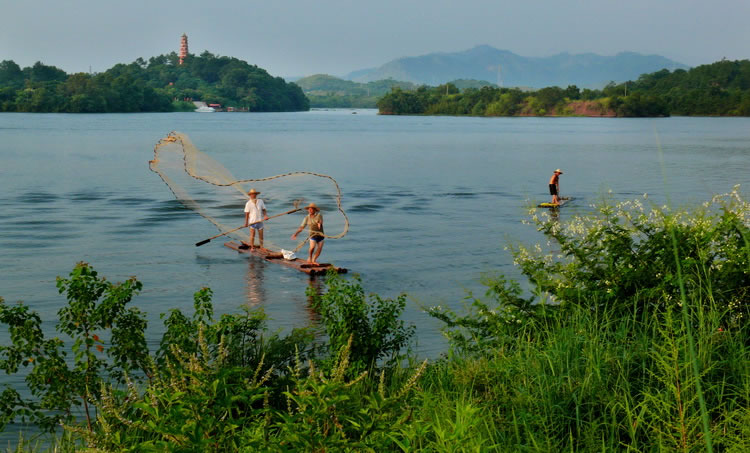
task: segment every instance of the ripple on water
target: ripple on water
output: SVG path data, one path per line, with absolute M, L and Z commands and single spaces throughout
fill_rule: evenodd
M 134 226 L 138 227 L 158 225 L 172 222 L 193 219 L 195 218 L 195 214 L 192 210 L 184 209 L 180 211 L 165 212 L 158 215 L 150 215 L 137 220 Z
M 162 213 L 185 212 L 194 212 L 186 207 L 179 201 L 172 199 L 174 200 L 161 201 L 149 207 L 145 210 L 155 213 Z M 197 201 L 198 205 L 199 204 L 205 203 L 205 199 L 204 201 Z
M 111 196 L 113 194 L 106 192 L 90 190 L 82 191 L 70 193 L 67 198 L 73 201 L 96 201 L 103 200 Z
M 156 200 L 150 198 L 138 197 L 122 197 L 118 198 L 113 198 L 111 201 L 120 205 L 132 206 L 144 204 L 149 203 L 156 201 Z
M 356 190 L 346 194 L 347 199 L 348 198 L 358 198 L 371 199 L 379 192 L 372 190 Z
M 22 194 L 16 197 L 16 201 L 22 204 L 37 204 L 48 203 L 59 199 L 59 196 L 49 192 L 41 191 L 31 191 Z
M 382 210 L 382 205 L 370 204 L 360 204 L 348 209 L 349 212 L 358 213 L 374 212 Z
M 473 192 L 447 192 L 449 193 L 444 193 L 440 195 L 442 196 L 456 198 L 473 198 L 477 197 L 477 193 Z

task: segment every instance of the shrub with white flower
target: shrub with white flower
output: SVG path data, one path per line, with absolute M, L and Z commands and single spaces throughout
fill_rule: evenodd
M 539 251 L 538 247 L 511 246 L 515 261 L 540 294 L 551 293 L 560 304 L 572 303 L 611 310 L 615 312 L 639 310 L 650 312 L 663 308 L 664 303 L 675 303 L 681 300 L 680 285 L 682 281 L 688 298 L 714 302 L 729 310 L 727 322 L 738 322 L 747 315 L 750 302 L 750 204 L 742 198 L 738 185 L 729 193 L 718 195 L 695 209 L 671 209 L 667 206 L 644 208 L 640 200 L 611 203 L 606 201 L 594 206 L 593 212 L 563 222 L 545 217 L 534 222 L 537 228 L 552 240 L 554 253 Z
M 615 316 L 637 313 L 649 314 L 662 312 L 665 307 L 682 307 L 681 285 L 688 301 L 700 301 L 713 304 L 725 313 L 721 322 L 726 327 L 737 326 L 750 316 L 750 204 L 742 198 L 738 185 L 729 193 L 718 195 L 695 209 L 671 209 L 666 206 L 645 208 L 640 199 L 616 203 L 605 201 L 593 206 L 591 213 L 562 221 L 555 217 L 531 211 L 531 221 L 523 222 L 535 225 L 549 240 L 546 250 L 539 245 L 510 245 L 515 264 L 529 280 L 533 294 L 525 295 L 517 282 L 499 276 L 484 279 L 488 290 L 484 301 L 469 294 L 466 312 L 461 315 L 446 308 L 433 308 L 427 313 L 445 323 L 443 333 L 457 350 L 481 351 L 488 346 L 512 345 L 508 338 L 518 334 L 533 335 L 534 325 L 572 304 L 589 310 L 606 311 Z

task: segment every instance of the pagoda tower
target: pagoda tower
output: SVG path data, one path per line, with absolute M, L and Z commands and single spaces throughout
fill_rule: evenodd
M 182 34 L 179 55 L 179 65 L 183 64 L 185 58 L 187 58 L 188 54 L 188 39 L 186 34 Z

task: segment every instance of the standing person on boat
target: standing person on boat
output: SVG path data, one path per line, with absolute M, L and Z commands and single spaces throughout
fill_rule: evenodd
M 550 195 L 552 195 L 552 204 L 558 205 L 560 204 L 559 191 L 559 175 L 564 174 L 560 169 L 556 169 L 551 177 L 549 181 L 549 187 Z
M 291 237 L 293 240 L 297 240 L 297 235 L 307 226 L 309 229 L 310 235 L 308 259 L 309 264 L 318 265 L 317 260 L 322 250 L 324 244 L 323 242 L 325 238 L 323 226 L 323 218 L 319 208 L 313 203 L 311 203 L 306 207 L 308 214 L 303 220 L 299 227 Z
M 263 249 L 264 242 L 263 235 L 263 230 L 264 226 L 263 221 L 268 219 L 266 208 L 262 199 L 257 198 L 257 195 L 261 193 L 253 188 L 248 193 L 249 199 L 246 204 L 244 209 L 245 217 L 245 222 L 244 227 L 250 227 L 250 244 L 242 243 L 251 249 L 255 249 L 255 232 L 258 231 L 260 249 Z

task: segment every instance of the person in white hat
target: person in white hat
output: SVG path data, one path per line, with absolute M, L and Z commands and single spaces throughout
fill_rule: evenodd
M 549 187 L 550 195 L 552 195 L 552 204 L 559 205 L 560 201 L 559 194 L 560 193 L 559 188 L 559 175 L 564 174 L 558 167 L 554 172 L 549 181 Z
M 255 232 L 258 231 L 259 241 L 259 245 L 262 250 L 264 244 L 263 231 L 264 226 L 263 221 L 268 219 L 266 208 L 262 199 L 257 198 L 257 195 L 261 193 L 253 188 L 248 193 L 249 199 L 246 204 L 244 209 L 245 217 L 245 222 L 244 227 L 250 227 L 250 243 L 248 244 L 242 243 L 251 249 L 255 249 Z
M 295 241 L 298 234 L 307 226 L 309 227 L 310 235 L 308 259 L 308 263 L 311 264 L 316 265 L 324 244 L 324 239 L 323 218 L 319 208 L 313 203 L 311 203 L 304 208 L 308 210 L 308 214 L 303 220 L 299 227 L 291 237 Z

